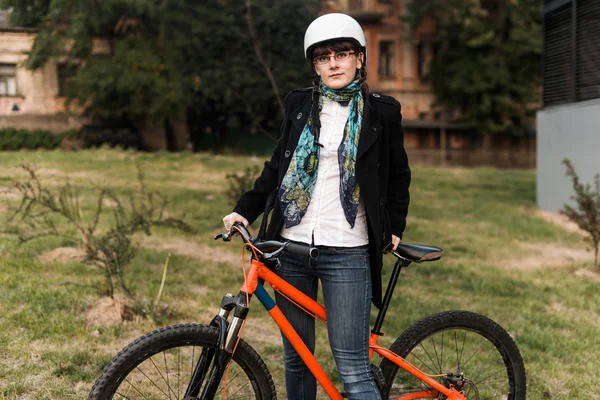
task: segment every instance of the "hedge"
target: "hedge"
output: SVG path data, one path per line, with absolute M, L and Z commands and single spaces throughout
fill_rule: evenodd
M 38 129 L 34 130 L 10 128 L 0 129 L 0 150 L 8 151 L 12 151 L 24 149 L 37 149 L 41 148 L 48 149 L 54 149 L 59 147 L 64 137 L 72 139 L 79 135 L 78 131 L 74 129 L 68 130 L 60 134 L 55 134 L 49 131 Z

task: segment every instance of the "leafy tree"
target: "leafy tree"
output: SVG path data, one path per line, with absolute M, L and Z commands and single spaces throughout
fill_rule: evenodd
M 270 135 L 278 124 L 283 95 L 292 88 L 309 83 L 308 70 L 302 51 L 302 37 L 304 30 L 318 10 L 318 0 L 207 0 L 200 2 L 193 0 L 0 0 L 0 6 L 12 9 L 11 17 L 14 23 L 37 27 L 39 31 L 26 63 L 30 69 L 40 68 L 52 59 L 67 63 L 76 71 L 69 82 L 68 103 L 82 108 L 84 115 L 109 125 L 137 128 L 183 117 L 185 112 L 199 133 L 209 130 L 218 133 L 223 141 L 226 137 L 225 132 L 235 129 L 248 133 L 259 132 Z M 104 51 L 96 51 L 99 38 L 106 44 Z
M 11 21 L 14 25 L 24 27 L 37 27 L 44 19 L 48 13 L 51 2 L 51 0 L 33 0 L 25 2 L 9 0 L 0 0 L 0 9 L 11 9 Z
M 563 162 L 567 170 L 566 174 L 572 181 L 573 187 L 575 194 L 570 198 L 575 202 L 576 207 L 565 204 L 561 213 L 567 217 L 589 235 L 585 240 L 592 245 L 595 257 L 594 266 L 599 269 L 598 261 L 600 242 L 600 174 L 595 174 L 593 188 L 588 184 L 581 183 L 577 174 L 570 160 L 564 158 Z
M 409 2 L 406 21 L 413 32 L 426 20 L 435 24 L 436 29 L 432 39 L 435 52 L 431 65 L 429 78 L 433 86 L 438 104 L 452 115 L 458 112 L 462 120 L 483 133 L 508 132 L 516 136 L 532 132 L 528 120 L 533 114 L 532 108 L 539 100 L 541 51 L 542 47 L 541 21 L 542 17 L 542 0 L 432 0 Z

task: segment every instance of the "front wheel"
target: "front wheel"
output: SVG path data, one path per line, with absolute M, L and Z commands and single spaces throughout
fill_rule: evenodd
M 396 340 L 389 349 L 425 373 L 433 377 L 445 387 L 451 386 L 463 391 L 468 400 L 500 399 L 511 400 L 524 400 L 526 392 L 526 377 L 522 357 L 516 345 L 508 333 L 499 325 L 487 317 L 467 311 L 446 311 L 425 318 L 415 323 Z M 388 398 L 440 398 L 436 392 L 389 360 L 384 359 L 380 365 L 385 381 L 385 386 L 382 398 Z M 430 393 L 422 397 L 410 397 L 413 392 Z
M 94 385 L 87 400 L 132 399 L 184 399 L 187 390 L 189 398 L 222 398 L 225 390 L 227 400 L 240 399 L 256 399 L 267 400 L 276 398 L 275 388 L 270 374 L 265 364 L 258 354 L 243 340 L 239 342 L 230 364 L 226 377 L 220 383 L 215 396 L 203 396 L 212 366 L 216 361 L 214 356 L 218 337 L 218 329 L 209 326 L 188 324 L 190 325 L 178 325 L 160 329 L 143 336 L 123 349 L 106 367 Z M 203 378 L 195 380 L 195 385 L 190 385 L 194 373 L 200 370 Z

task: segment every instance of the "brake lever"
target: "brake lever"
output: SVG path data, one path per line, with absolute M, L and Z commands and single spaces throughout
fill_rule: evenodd
M 285 249 L 285 247 L 283 247 L 279 249 L 272 253 L 264 253 L 262 254 L 262 258 L 265 260 L 271 260 L 279 257 L 281 254 Z
M 222 240 L 226 242 L 231 241 L 231 235 L 228 233 L 221 233 L 219 234 L 214 236 L 214 240 L 222 239 Z

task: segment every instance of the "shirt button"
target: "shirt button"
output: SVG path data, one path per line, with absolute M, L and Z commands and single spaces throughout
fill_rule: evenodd
M 378 98 L 380 98 L 380 95 L 377 93 L 373 93 L 373 97 Z
M 286 150 L 284 154 L 285 158 L 289 158 L 291 153 L 290 154 L 290 150 Z
M 297 114 L 297 118 L 298 120 L 302 118 L 302 113 L 301 112 Z

